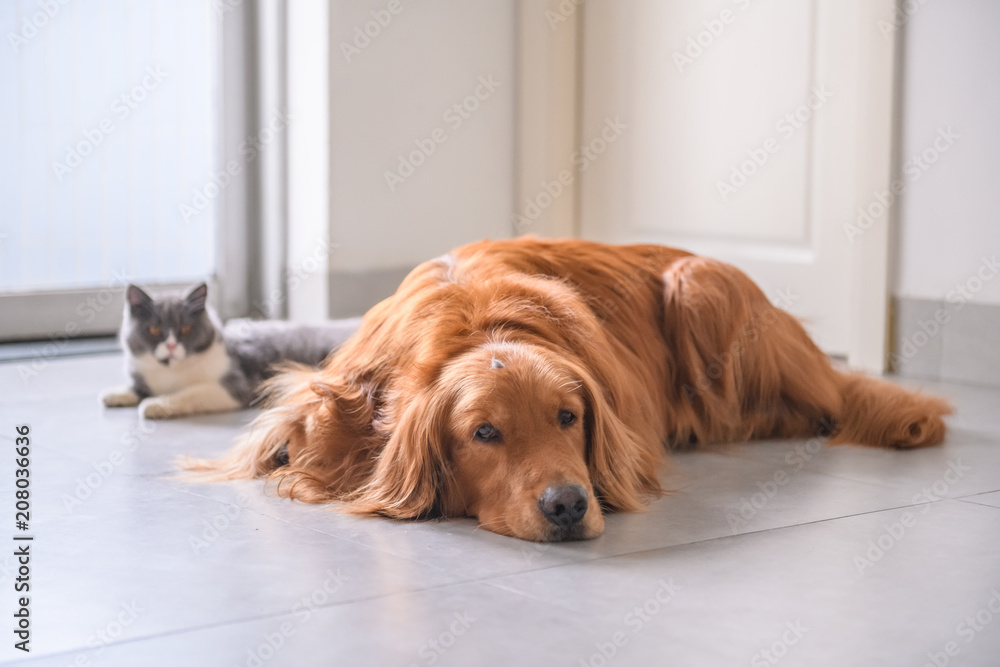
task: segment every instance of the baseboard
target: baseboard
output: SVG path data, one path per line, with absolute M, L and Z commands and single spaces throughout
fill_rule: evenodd
M 899 375 L 918 378 L 961 382 L 1000 387 L 1000 305 L 974 303 L 966 301 L 956 303 L 899 297 L 894 299 L 894 322 L 893 343 L 889 366 Z
M 361 272 L 334 272 L 330 278 L 330 318 L 344 318 L 362 315 L 380 301 L 394 294 L 399 285 L 413 267 L 384 269 Z

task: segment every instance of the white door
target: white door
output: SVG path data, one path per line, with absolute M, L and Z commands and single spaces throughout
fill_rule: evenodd
M 891 164 L 892 76 L 895 26 L 891 0 L 591 0 L 583 5 L 582 110 L 580 141 L 591 157 L 581 177 L 579 216 L 582 237 L 611 242 L 656 242 L 723 259 L 742 268 L 780 305 L 800 317 L 823 350 L 865 370 L 882 371 L 885 357 L 888 257 L 886 212 L 876 196 L 889 188 Z M 871 209 L 875 216 L 858 221 L 858 208 Z

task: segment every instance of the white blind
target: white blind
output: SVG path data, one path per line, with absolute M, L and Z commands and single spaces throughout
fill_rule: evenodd
M 120 275 L 145 284 L 186 281 L 210 275 L 214 269 L 216 200 L 195 198 L 195 191 L 205 192 L 216 166 L 219 20 L 213 2 L 199 0 L 0 0 L 0 139 L 0 292 L 103 286 L 121 281 Z

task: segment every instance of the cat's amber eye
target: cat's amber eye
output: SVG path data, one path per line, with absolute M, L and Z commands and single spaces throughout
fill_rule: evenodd
M 162 331 L 160 327 L 153 325 L 148 327 L 149 333 L 153 336 L 157 337 L 161 335 Z
M 193 326 L 185 324 L 187 325 L 182 325 L 180 329 L 180 333 L 183 337 L 191 333 L 192 327 Z

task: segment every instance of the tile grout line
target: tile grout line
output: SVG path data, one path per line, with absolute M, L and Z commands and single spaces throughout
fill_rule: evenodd
M 225 505 L 230 505 L 244 509 L 263 517 L 279 521 L 289 525 L 312 531 L 316 533 L 358 546 L 362 547 L 368 550 L 393 556 L 414 564 L 423 565 L 424 563 L 395 553 L 372 547 L 361 542 L 349 538 L 323 531 L 307 525 L 281 517 L 266 513 L 260 510 L 235 503 L 215 499 L 180 487 L 176 487 L 182 492 L 193 496 Z
M 976 496 L 971 496 L 967 497 L 954 499 L 958 502 L 961 502 L 966 504 L 990 508 L 996 510 L 1000 510 L 1000 508 L 995 505 L 991 505 L 969 499 L 969 498 L 973 498 Z
M 417 560 L 405 555 L 375 547 L 360 541 L 338 535 L 325 531 L 291 520 L 265 513 L 259 510 L 207 497 L 192 491 L 183 491 L 192 495 L 219 503 L 237 506 L 255 513 L 263 517 L 281 521 L 289 525 L 315 532 L 319 534 L 358 546 L 368 551 L 383 554 L 406 561 L 415 565 L 435 567 L 439 572 L 447 572 L 448 569 L 423 560 Z M 403 591 L 402 595 L 408 592 L 421 592 L 439 589 L 454 585 L 485 582 L 493 577 L 474 578 L 437 585 L 433 585 L 408 591 Z M 497 577 L 544 570 L 554 567 L 588 561 L 595 559 L 588 558 L 559 564 L 526 569 L 491 576 Z M 367 599 L 376 599 L 394 596 L 401 593 L 388 593 L 384 595 L 377 595 Z
M 526 571 L 493 575 L 482 579 L 478 582 L 540 602 L 548 603 L 561 609 L 565 607 L 502 586 L 495 582 L 500 579 L 512 576 L 573 565 L 587 564 L 619 558 L 670 550 L 695 545 L 705 544 L 719 540 L 739 538 L 833 521 L 867 515 L 900 510 L 922 505 L 931 505 L 956 500 L 951 498 L 944 498 L 930 503 L 919 503 L 915 505 L 906 505 L 869 511 L 789 525 L 709 538 L 679 544 L 657 547 L 618 554 L 612 554 L 566 563 L 561 563 Z
M 111 642 L 104 645 L 105 649 L 195 632 L 244 624 L 271 619 L 275 619 L 296 614 L 291 609 L 253 616 L 165 631 Z M 425 593 L 431 591 L 435 591 L 457 586 L 479 583 L 479 581 L 458 581 L 422 589 L 392 593 L 385 595 L 377 595 L 339 602 L 333 602 L 321 605 L 313 605 L 314 610 L 331 609 L 388 598 Z M 85 646 L 81 646 L 22 660 L 20 662 L 27 662 L 53 658 L 66 655 L 84 653 L 98 649 Z
M 924 505 L 929 505 L 958 500 L 950 498 L 944 498 L 928 503 L 921 503 L 891 507 L 798 523 L 785 526 L 780 526 L 730 535 L 725 535 L 677 544 L 651 548 L 617 554 L 612 554 L 570 563 L 559 564 L 530 571 L 536 571 L 571 565 L 596 562 L 629 556 L 651 553 L 710 543 L 715 541 L 739 538 L 801 527 L 868 515 L 907 509 Z M 503 577 L 512 576 L 519 573 L 509 573 L 486 578 L 480 581 L 486 582 Z
M 429 563 L 423 560 L 415 560 L 408 556 L 378 548 L 357 540 L 332 533 L 285 518 L 266 513 L 260 510 L 208 497 L 190 490 L 183 490 L 186 493 L 222 504 L 238 506 L 265 517 L 281 521 L 293 526 L 299 527 L 361 547 L 367 550 L 395 557 L 417 565 L 435 567 L 441 572 L 447 572 L 449 568 L 437 567 L 436 563 Z M 528 572 L 549 569 L 550 566 L 521 570 L 515 573 Z M 471 583 L 488 580 L 486 579 L 467 579 L 457 583 Z M 561 564 L 569 564 L 593 559 L 587 558 Z M 437 587 L 432 587 L 418 590 L 431 590 Z M 514 572 L 496 576 L 506 576 Z M 441 584 L 445 586 L 452 584 Z M 480 529 L 477 525 L 476 530 Z

